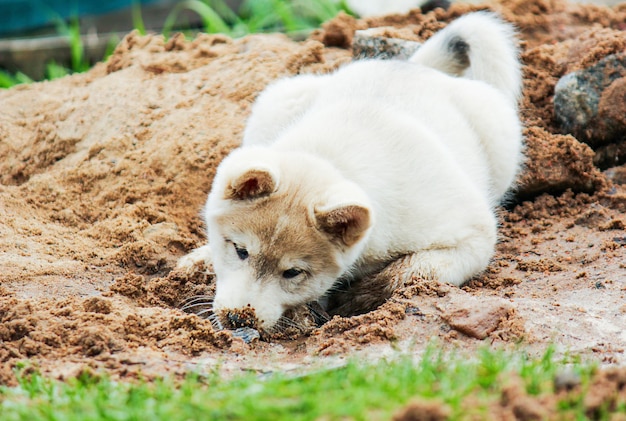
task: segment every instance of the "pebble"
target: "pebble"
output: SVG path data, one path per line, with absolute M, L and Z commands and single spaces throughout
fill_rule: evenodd
M 446 308 L 443 318 L 452 328 L 468 336 L 478 339 L 484 339 L 498 328 L 501 321 L 506 318 L 513 306 L 507 301 L 499 298 L 483 297 L 479 298 L 468 296 L 455 297 Z
M 566 391 L 570 391 L 581 385 L 582 381 L 579 374 L 571 370 L 567 370 L 556 373 L 554 379 L 554 384 L 555 392 Z
M 180 235 L 178 226 L 174 223 L 165 222 L 161 222 L 148 226 L 143 232 L 143 237 L 147 240 L 152 241 L 158 244 L 168 244 L 173 241 L 180 240 Z
M 424 317 L 424 313 L 417 307 L 413 306 L 408 306 L 405 310 L 405 314 L 412 316 L 416 316 L 422 318 Z
M 407 60 L 420 47 L 421 43 L 397 38 L 392 38 L 382 35 L 387 28 L 372 28 L 364 30 L 357 30 L 354 35 L 352 43 L 353 56 L 358 59 L 370 58 L 383 59 L 394 59 Z
M 260 335 L 259 331 L 253 328 L 247 327 L 243 327 L 235 329 L 231 332 L 232 336 L 238 338 L 242 339 L 246 344 L 249 344 L 255 340 L 260 340 Z
M 626 184 L 626 165 L 622 165 L 622 166 L 610 168 L 604 171 L 604 175 L 615 184 Z
M 626 140 L 626 63 L 626 52 L 606 56 L 594 65 L 587 68 L 564 75 L 558 82 L 555 88 L 554 102 L 555 118 L 565 132 L 571 134 L 579 140 L 589 144 L 593 148 L 608 144 Z

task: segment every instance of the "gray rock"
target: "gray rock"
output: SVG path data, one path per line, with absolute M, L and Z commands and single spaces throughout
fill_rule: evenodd
M 241 327 L 243 328 L 238 328 L 232 331 L 232 336 L 235 337 L 240 338 L 247 344 L 249 344 L 255 340 L 257 340 L 260 338 L 260 334 L 258 330 L 248 327 Z
M 570 369 L 566 369 L 556 373 L 554 379 L 554 386 L 555 392 L 566 391 L 571 391 L 582 384 L 582 380 L 580 374 L 575 372 Z
M 626 53 L 620 53 L 605 57 L 596 64 L 585 69 L 567 74 L 560 79 L 555 87 L 554 106 L 556 119 L 564 131 L 573 135 L 579 140 L 589 144 L 594 149 L 600 146 L 626 140 L 626 118 L 622 118 L 626 113 L 624 101 L 626 70 Z
M 621 165 L 623 166 L 614 167 L 604 171 L 604 175 L 615 184 L 626 185 L 626 165 Z M 624 153 L 626 156 L 626 147 Z
M 364 30 L 357 30 L 354 35 L 352 43 L 353 56 L 358 59 L 368 58 L 387 59 L 395 59 L 406 60 L 418 49 L 421 43 L 397 38 L 392 38 L 382 35 L 381 32 L 385 28 L 372 28 Z

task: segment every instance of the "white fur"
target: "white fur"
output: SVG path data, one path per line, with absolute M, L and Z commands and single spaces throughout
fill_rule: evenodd
M 412 9 L 417 8 L 427 2 L 427 0 L 347 0 L 346 2 L 350 9 L 362 17 L 376 16 L 397 13 L 405 13 Z
M 483 81 L 498 89 L 508 97 L 515 108 L 521 92 L 521 65 L 518 58 L 514 27 L 505 24 L 493 14 L 488 12 L 476 12 L 462 17 L 454 21 L 447 27 L 433 36 L 410 58 L 411 62 L 425 65 L 452 74 L 479 81 Z M 450 53 L 447 48 L 448 41 L 455 37 L 459 37 L 470 45 L 469 56 L 471 65 L 458 74 L 451 67 Z
M 327 77 L 314 75 L 302 75 L 296 78 L 280 79 L 271 85 L 271 89 L 267 89 L 257 98 L 254 108 L 254 117 L 248 120 L 243 139 L 253 138 L 256 145 L 266 145 L 274 142 L 279 134 L 281 132 L 292 124 L 306 112 L 317 97 L 317 92 L 325 83 Z
M 497 235 L 497 222 L 493 210 L 513 183 L 521 162 L 522 136 L 516 106 L 521 80 L 512 28 L 489 13 L 475 13 L 459 19 L 425 43 L 408 62 L 375 60 L 355 62 L 330 75 L 320 76 L 307 75 L 281 80 L 271 85 L 259 96 L 249 119 L 242 146 L 220 165 L 206 209 L 209 238 L 217 280 L 216 309 L 239 308 L 248 304 L 254 307 L 264 327 L 271 327 L 286 307 L 320 297 L 338 277 L 361 276 L 400 256 L 412 255 L 410 273 L 459 285 L 486 268 L 493 253 Z M 298 195 L 309 194 L 312 207 L 358 203 L 371 211 L 371 226 L 358 244 L 336 253 L 341 272 L 314 279 L 293 295 L 274 287 L 262 287 L 259 281 L 237 268 L 236 256 L 220 245 L 223 227 L 216 223 L 216 215 L 234 205 L 223 198 L 224 186 L 245 169 L 263 167 L 280 181 L 280 188 Z M 448 73 L 459 65 L 446 42 L 458 36 L 469 44 L 470 67 L 457 75 Z M 248 233 L 245 240 L 254 249 L 254 234 Z

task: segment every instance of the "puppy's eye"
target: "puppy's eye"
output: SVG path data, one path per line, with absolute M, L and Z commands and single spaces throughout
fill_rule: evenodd
M 294 268 L 292 268 L 284 271 L 282 276 L 286 279 L 291 279 L 296 277 L 302 273 L 303 271 L 300 269 Z
M 241 260 L 246 260 L 249 256 L 249 255 L 248 251 L 244 248 L 237 246 L 239 245 L 234 244 L 235 249 L 238 256 Z

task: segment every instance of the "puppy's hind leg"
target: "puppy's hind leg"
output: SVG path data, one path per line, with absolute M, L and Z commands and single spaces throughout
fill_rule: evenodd
M 338 315 L 344 317 L 348 317 L 365 313 L 375 309 L 386 301 L 395 291 L 403 286 L 409 280 L 411 275 L 410 271 L 404 271 L 407 267 L 407 255 L 391 262 L 379 272 L 355 281 L 345 289 L 342 288 L 332 294 L 329 301 L 329 307 L 327 311 L 330 316 Z
M 302 117 L 315 101 L 321 86 L 327 81 L 327 76 L 319 75 L 300 75 L 295 77 L 280 79 L 269 85 L 259 96 L 256 100 L 246 126 L 243 142 L 244 145 L 267 145 L 273 143 L 283 131 Z
M 469 280 L 473 276 L 483 271 L 488 265 L 494 253 L 497 238 L 496 233 L 496 225 L 494 220 L 493 225 L 480 225 L 467 227 L 464 232 L 454 243 L 434 244 L 429 248 L 415 252 L 404 257 L 405 277 L 415 276 L 426 279 L 432 279 L 458 286 Z
M 353 283 L 348 290 L 339 292 L 332 297 L 332 301 L 336 306 L 327 310 L 330 315 L 350 316 L 370 311 L 382 304 L 398 289 L 402 287 L 414 278 L 425 280 L 433 280 L 459 286 L 486 268 L 493 254 L 496 241 L 495 223 L 491 225 L 482 225 L 466 229 L 464 235 L 458 238 L 456 244 L 434 245 L 427 249 L 418 251 L 402 256 L 389 264 L 377 274 L 371 275 Z

